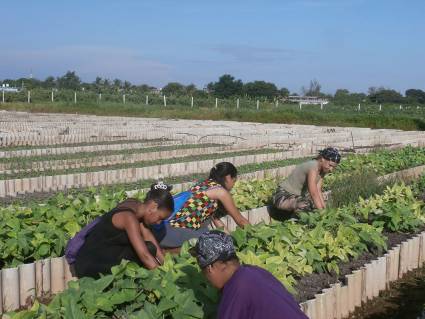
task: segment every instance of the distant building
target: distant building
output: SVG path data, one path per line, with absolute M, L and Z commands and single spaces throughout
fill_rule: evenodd
M 162 88 L 158 88 L 153 87 L 151 88 L 151 92 L 152 94 L 156 94 L 160 95 L 162 90 Z
M 19 88 L 15 87 L 10 87 L 9 84 L 5 83 L 3 83 L 0 88 L 0 91 L 5 92 L 17 93 L 21 90 Z
M 325 98 L 312 96 L 300 96 L 294 95 L 292 96 L 288 96 L 285 100 L 289 102 L 292 102 L 304 104 L 324 104 L 322 105 L 328 104 L 329 101 Z

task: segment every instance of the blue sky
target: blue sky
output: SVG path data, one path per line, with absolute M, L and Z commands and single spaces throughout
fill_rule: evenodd
M 369 86 L 386 86 L 402 92 L 408 88 L 425 89 L 425 0 L 398 1 L 392 0 L 341 0 L 221 1 L 164 1 L 79 1 L 0 1 L 2 31 L 0 39 L 0 79 L 28 76 L 31 69 L 35 77 L 43 79 L 49 75 L 59 76 L 72 69 L 85 81 L 93 81 L 96 75 L 113 79 L 118 78 L 138 84 L 145 83 L 160 87 L 169 82 L 193 83 L 201 88 L 209 82 L 217 80 L 220 75 L 228 73 L 243 81 L 264 80 L 297 92 L 312 79 L 317 79 L 322 85 L 323 91 L 332 93 L 339 88 L 365 92 Z

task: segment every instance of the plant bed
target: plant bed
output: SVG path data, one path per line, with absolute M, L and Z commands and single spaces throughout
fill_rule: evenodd
M 326 272 L 310 274 L 299 279 L 295 287 L 297 294 L 294 296 L 299 303 L 315 298 L 316 294 L 320 293 L 323 289 L 328 288 L 333 284 L 345 281 L 345 276 L 352 273 L 355 269 L 356 271 L 366 264 L 384 255 L 384 252 L 375 251 L 363 253 L 356 258 L 348 262 L 341 263 L 339 266 L 339 274 L 332 272 L 328 273 Z M 386 242 L 388 250 L 424 231 L 425 231 L 425 227 L 421 227 L 420 229 L 411 233 L 397 233 L 385 231 L 383 234 L 386 238 Z
M 93 172 L 108 170 L 113 170 L 131 168 L 139 168 L 158 165 L 182 163 L 215 159 L 219 159 L 225 157 L 232 157 L 250 155 L 265 154 L 278 153 L 282 151 L 274 149 L 260 149 L 258 150 L 230 151 L 216 154 L 198 155 L 194 155 L 175 158 L 160 159 L 156 160 L 140 161 L 133 163 L 115 164 L 102 166 L 98 166 L 66 169 L 52 170 L 38 171 L 23 172 L 19 173 L 3 174 L 0 175 L 0 180 L 6 180 L 44 176 L 49 176 L 71 174 Z
M 425 267 L 418 269 L 410 272 L 402 279 L 390 285 L 390 289 L 381 293 L 379 297 L 372 300 L 366 303 L 349 317 L 349 319 L 425 319 Z
M 46 154 L 48 155 L 31 156 L 20 159 L 24 162 L 22 166 L 16 166 L 16 168 L 24 168 L 31 163 L 36 162 L 43 162 L 63 160 L 84 159 L 114 155 L 126 155 L 165 151 L 172 150 L 185 149 L 215 147 L 224 146 L 219 144 L 207 143 L 209 144 L 182 144 L 174 145 L 152 146 L 141 147 L 132 149 L 106 150 L 97 151 L 89 152 L 78 152 L 67 154 Z M 8 169 L 12 169 L 15 167 L 12 165 L 17 158 L 11 157 L 6 157 L 4 158 L 0 158 L 0 163 L 8 163 L 11 167 Z
M 0 203 L 4 206 L 12 204 L 23 205 L 44 202 L 59 194 L 69 195 L 84 194 L 93 194 L 93 187 L 74 187 L 61 191 L 39 192 L 20 194 L 14 197 L 4 197 L 0 198 Z M 250 173 L 270 170 L 297 164 L 308 159 L 309 158 L 296 158 L 259 163 L 252 163 L 238 166 L 238 172 L 240 177 Z M 151 179 L 146 179 L 131 183 L 118 183 L 111 185 L 105 185 L 98 188 L 98 193 L 103 192 L 118 192 L 122 190 L 131 191 L 150 187 L 157 180 Z M 189 182 L 206 179 L 209 174 L 204 173 L 170 177 L 165 180 L 169 184 L 175 184 Z
M 36 149 L 43 148 L 50 149 L 66 147 L 94 146 L 99 145 L 106 145 L 123 144 L 142 143 L 169 142 L 174 140 L 166 138 L 159 138 L 155 139 L 132 139 L 128 140 L 124 139 L 107 141 L 82 142 L 76 143 L 67 143 L 51 145 L 36 145 L 14 146 L 6 146 L 0 147 L 0 151 L 15 151 L 31 149 Z
M 390 212 L 401 205 L 410 206 L 409 215 L 403 215 L 397 229 L 420 229 L 411 223 L 411 217 L 415 216 L 422 220 L 424 213 L 417 210 L 416 203 L 412 198 L 407 187 L 395 187 L 379 198 L 387 198 L 393 205 L 383 206 L 384 212 L 373 211 L 373 206 L 369 206 L 368 224 L 361 221 L 364 216 L 363 203 L 359 202 L 356 206 L 318 212 L 300 218 L 298 222 L 290 221 L 268 225 L 259 225 L 242 230 L 238 229 L 233 234 L 240 259 L 245 263 L 254 264 L 268 269 L 292 291 L 296 279 L 314 271 L 337 271 L 342 262 L 359 256 L 364 252 L 386 247 L 382 230 L 393 227 L 391 221 L 384 218 L 386 212 Z M 179 256 L 168 256 L 164 266 L 153 271 L 147 271 L 132 264 L 125 264 L 114 268 L 113 274 L 97 281 L 83 279 L 71 284 L 69 289 L 55 297 L 50 305 L 46 307 L 38 304 L 27 314 L 28 318 L 36 317 L 47 311 L 58 315 L 72 305 L 77 312 L 85 313 L 88 317 L 115 316 L 126 313 L 146 316 L 150 313 L 153 318 L 171 317 L 178 318 L 190 315 L 196 318 L 212 317 L 214 305 L 217 301 L 216 291 L 207 284 L 197 268 L 195 260 L 188 254 L 186 245 Z M 134 293 L 126 292 L 126 299 L 110 299 L 134 286 L 144 296 L 141 300 Z M 105 299 L 105 307 L 94 300 L 88 304 L 86 298 L 88 294 Z M 167 299 L 169 307 L 162 308 Z M 399 194 L 406 194 L 407 198 L 400 197 Z M 179 300 L 186 300 L 183 306 Z

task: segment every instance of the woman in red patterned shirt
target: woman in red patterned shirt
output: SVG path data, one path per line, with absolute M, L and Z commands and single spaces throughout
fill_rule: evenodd
M 217 164 L 212 168 L 208 179 L 197 184 L 187 191 L 174 196 L 175 210 L 171 217 L 159 228 L 155 230 L 155 234 L 162 248 L 177 248 L 182 246 L 183 242 L 193 238 L 197 238 L 202 234 L 208 231 L 211 223 L 216 227 L 226 228 L 218 216 L 218 212 L 222 210 L 232 217 L 237 225 L 242 227 L 250 222 L 243 217 L 237 208 L 230 193 L 237 179 L 237 169 L 232 163 L 226 162 L 222 162 Z

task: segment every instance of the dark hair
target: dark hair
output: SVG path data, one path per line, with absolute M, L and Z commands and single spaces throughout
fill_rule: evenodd
M 164 184 L 162 181 L 159 182 L 151 185 L 151 189 L 150 190 L 146 195 L 144 202 L 153 201 L 158 204 L 158 208 L 163 209 L 165 209 L 172 212 L 174 209 L 174 203 L 173 198 L 170 192 L 172 188 L 172 186 Z
M 214 262 L 219 261 L 223 262 L 223 263 L 227 262 L 231 262 L 231 261 L 235 262 L 239 262 L 239 259 L 236 253 L 232 253 L 231 255 L 222 255 L 217 258 Z
M 237 170 L 235 166 L 232 163 L 228 162 L 221 162 L 217 164 L 210 170 L 209 178 L 224 187 L 225 181 L 225 176 L 230 175 L 234 179 L 237 175 Z

